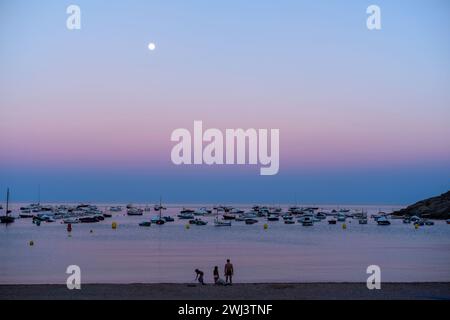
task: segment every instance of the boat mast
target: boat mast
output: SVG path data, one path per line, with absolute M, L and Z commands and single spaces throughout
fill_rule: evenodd
M 8 216 L 9 208 L 9 188 L 7 188 L 7 192 L 6 207 L 6 216 Z
M 162 206 L 161 202 L 162 204 L 161 197 L 160 195 L 160 199 L 159 212 L 159 220 L 161 220 L 161 215 Z
M 40 205 L 40 184 L 38 184 L 38 205 Z

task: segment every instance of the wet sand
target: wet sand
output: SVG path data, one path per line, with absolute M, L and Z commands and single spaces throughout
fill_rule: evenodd
M 68 290 L 65 285 L 0 285 L 0 300 L 23 299 L 114 299 L 122 300 L 126 299 L 165 300 L 259 300 L 305 300 L 324 299 L 328 300 L 339 299 L 347 300 L 352 299 L 389 299 L 450 300 L 450 283 L 442 282 L 432 283 L 384 283 L 380 290 L 368 290 L 365 283 L 281 283 L 235 284 L 231 286 L 216 286 L 209 284 L 204 286 L 191 284 L 84 284 L 80 290 Z

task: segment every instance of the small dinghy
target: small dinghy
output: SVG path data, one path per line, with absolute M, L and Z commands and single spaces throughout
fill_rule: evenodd
M 139 222 L 139 226 L 146 227 L 150 227 L 152 223 L 149 221 L 145 221 L 140 223 Z
M 163 219 L 167 222 L 173 222 L 176 220 L 172 217 L 168 216 L 164 216 Z
M 337 223 L 337 220 L 333 219 L 329 220 L 328 219 L 328 223 L 334 225 Z
M 279 217 L 276 215 L 269 215 L 267 218 L 268 221 L 279 221 Z
M 292 219 L 288 219 L 283 222 L 286 224 L 295 224 L 295 220 L 294 222 Z
M 202 225 L 207 225 L 207 222 L 203 220 L 199 219 L 195 219 L 194 222 L 195 225 L 204 226 Z
M 248 224 L 249 225 L 257 223 L 259 221 L 256 219 L 250 218 L 246 218 L 248 219 L 245 219 L 245 224 Z
M 100 221 L 95 217 L 83 217 L 79 218 L 79 220 L 81 223 L 95 223 Z
M 63 222 L 65 224 L 76 224 L 80 222 L 77 218 L 67 218 L 69 219 L 64 219 Z
M 366 218 L 362 218 L 360 219 L 359 220 L 359 224 L 367 224 L 368 223 L 368 219 Z
M 225 222 L 227 221 L 220 221 L 220 220 L 216 218 L 214 222 L 214 225 L 218 227 L 226 226 L 230 226 L 231 227 L 232 223 L 231 225 L 231 221 Z
M 384 216 L 382 216 L 377 219 L 377 224 L 380 225 L 389 225 L 391 224 L 389 220 Z
M 425 225 L 430 226 L 434 225 L 434 222 L 429 220 L 427 220 L 426 222 L 425 220 Z
M 193 219 L 194 217 L 195 216 L 191 213 L 180 213 L 179 215 L 178 213 L 178 218 L 181 219 Z
M 21 213 L 19 215 L 20 218 L 33 218 L 34 215 L 32 214 L 30 209 L 22 209 L 21 207 Z
M 163 219 L 159 219 L 154 223 L 157 225 L 161 225 L 165 224 L 165 220 Z
M 130 207 L 132 208 L 128 208 L 127 213 L 127 215 L 132 216 L 139 216 L 143 215 L 143 210 L 139 208 L 138 208 Z
M 112 214 L 108 213 L 103 213 L 103 217 L 106 218 L 111 218 L 112 216 Z
M 314 219 L 309 216 L 305 216 L 305 218 L 304 216 L 302 220 L 301 218 L 302 225 L 305 226 L 313 226 L 314 221 L 312 220 Z

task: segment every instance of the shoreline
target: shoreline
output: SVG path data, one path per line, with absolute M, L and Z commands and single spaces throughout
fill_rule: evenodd
M 231 286 L 218 286 L 211 284 L 204 285 L 187 283 L 179 284 L 162 283 L 158 284 L 81 284 L 81 290 L 68 290 L 66 285 L 44 284 L 22 285 L 0 285 L 0 300 L 7 300 L 107 300 L 321 300 L 406 300 L 450 300 L 450 282 L 435 282 L 381 283 L 381 290 L 371 290 L 367 289 L 366 283 L 358 283 L 344 282 L 342 283 L 238 283 Z

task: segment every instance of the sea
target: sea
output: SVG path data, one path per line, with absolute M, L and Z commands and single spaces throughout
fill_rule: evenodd
M 156 211 L 144 212 L 144 216 L 127 216 L 125 207 L 122 212 L 112 213 L 113 217 L 97 223 L 73 224 L 70 234 L 60 220 L 52 223 L 33 224 L 31 219 L 17 219 L 14 223 L 0 226 L 0 284 L 65 284 L 68 277 L 67 268 L 74 264 L 81 269 L 81 283 L 195 283 L 195 268 L 205 272 L 205 282 L 213 282 L 213 267 L 218 266 L 222 277 L 224 265 L 229 258 L 234 266 L 234 283 L 330 282 L 366 282 L 369 276 L 368 267 L 374 265 L 380 267 L 382 282 L 450 282 L 450 226 L 444 221 L 435 221 L 434 226 L 421 226 L 417 229 L 411 224 L 404 224 L 401 219 L 391 219 L 391 225 L 381 226 L 370 218 L 367 225 L 360 225 L 357 219 L 347 219 L 344 229 L 342 222 L 332 225 L 326 221 L 317 222 L 312 226 L 304 226 L 300 223 L 284 224 L 283 220 L 270 222 L 261 217 L 257 224 L 247 225 L 243 222 L 233 221 L 231 227 L 214 227 L 215 214 L 202 218 L 209 223 L 204 226 L 188 225 L 188 221 L 176 219 L 182 205 L 167 205 L 162 214 L 174 216 L 176 221 L 142 228 L 139 223 L 158 215 Z M 345 208 L 366 210 L 369 216 L 380 211 L 389 212 L 401 208 L 393 206 L 333 206 L 320 206 L 322 210 Z M 18 215 L 20 204 L 13 204 L 13 215 Z M 100 210 L 106 210 L 111 204 L 98 204 Z M 192 210 L 206 205 L 185 205 Z M 248 211 L 250 206 L 235 205 Z M 113 221 L 117 224 L 117 229 L 112 228 Z M 287 211 L 287 206 L 280 206 Z

